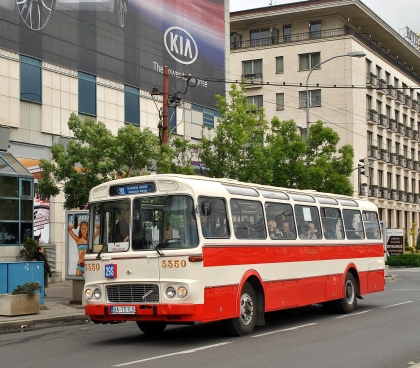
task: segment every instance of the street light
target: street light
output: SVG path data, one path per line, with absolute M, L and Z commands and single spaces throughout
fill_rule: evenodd
M 321 65 L 333 59 L 341 57 L 348 57 L 346 56 L 360 58 L 366 56 L 366 54 L 362 51 L 353 51 L 346 54 L 345 54 L 332 57 L 318 64 L 311 68 L 307 77 L 306 84 L 306 116 L 307 126 L 306 130 L 307 138 L 309 135 L 310 122 L 309 111 L 310 104 L 309 101 L 309 87 L 308 83 L 310 75 L 311 75 L 312 71 Z

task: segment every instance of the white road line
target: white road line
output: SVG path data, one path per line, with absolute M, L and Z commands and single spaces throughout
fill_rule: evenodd
M 157 356 L 139 360 L 120 364 L 114 365 L 114 367 L 118 367 L 130 365 L 143 362 L 148 361 L 164 358 L 177 355 L 187 354 L 194 353 L 198 351 L 204 350 L 232 343 L 230 342 L 225 342 L 223 343 L 215 344 L 193 349 L 178 352 L 174 353 Z
M 391 288 L 387 288 L 387 290 L 398 291 L 420 291 L 420 288 L 414 289 L 403 289 Z
M 392 307 L 406 304 L 411 303 L 413 302 L 411 301 L 406 301 L 408 302 L 399 303 L 387 306 L 381 307 L 382 309 L 387 308 L 388 308 Z
M 256 335 L 250 336 L 254 338 L 256 337 L 259 337 L 268 335 L 281 332 L 285 332 L 299 329 L 305 327 L 307 327 L 312 326 L 318 324 L 316 323 L 311 323 L 309 324 L 303 325 L 290 328 L 280 330 L 272 331 L 267 333 Z
M 336 317 L 335 318 L 335 319 L 339 319 L 353 316 L 362 314 L 367 313 L 372 311 L 370 310 L 365 310 L 367 311 L 357 312 L 359 313 L 354 313 L 343 315 Z

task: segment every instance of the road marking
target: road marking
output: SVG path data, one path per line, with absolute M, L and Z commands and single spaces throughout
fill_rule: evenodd
M 420 291 L 420 288 L 416 289 L 398 289 L 390 288 L 386 290 L 399 291 Z
M 411 301 L 406 301 L 408 302 L 399 303 L 387 306 L 381 307 L 382 309 L 392 307 L 406 304 L 411 303 L 413 302 Z
M 348 314 L 336 317 L 335 318 L 335 319 L 339 319 L 347 317 L 349 317 L 362 314 L 366 313 L 371 311 L 372 310 L 368 310 L 364 311 L 355 313 Z
M 118 367 L 130 365 L 143 362 L 148 361 L 164 358 L 177 355 L 187 354 L 194 353 L 198 351 L 204 350 L 232 343 L 230 342 L 225 342 L 223 343 L 215 344 L 197 348 L 178 352 L 174 353 L 157 356 L 144 359 L 140 360 L 123 363 L 115 365 L 114 366 L 114 367 Z
M 266 333 L 250 336 L 254 338 L 256 337 L 259 337 L 268 335 L 281 332 L 285 332 L 299 329 L 305 327 L 307 327 L 312 326 L 318 324 L 316 323 L 312 323 L 304 325 L 303 325 L 290 328 L 279 330 L 273 331 Z

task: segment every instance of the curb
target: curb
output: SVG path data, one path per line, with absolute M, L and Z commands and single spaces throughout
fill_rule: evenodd
M 0 323 L 0 334 L 6 332 L 11 332 L 9 330 L 24 330 L 37 325 L 47 323 L 71 322 L 84 321 L 86 322 L 89 318 L 87 315 L 78 314 L 80 315 L 68 315 L 52 317 L 47 317 L 38 319 L 30 320 L 20 320 L 16 321 L 4 322 Z

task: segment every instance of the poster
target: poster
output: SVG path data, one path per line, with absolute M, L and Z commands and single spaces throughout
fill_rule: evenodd
M 87 210 L 81 210 L 79 211 L 66 211 L 66 223 L 65 227 L 66 231 L 66 279 L 84 279 L 84 256 L 86 253 L 88 240 L 89 218 L 89 214 Z
M 386 248 L 389 256 L 393 256 L 401 254 L 403 254 L 404 246 L 404 230 L 402 229 L 387 229 L 386 232 Z

